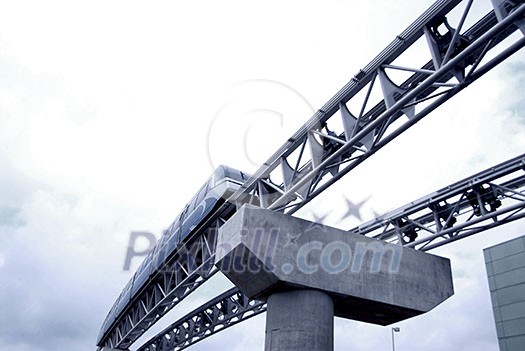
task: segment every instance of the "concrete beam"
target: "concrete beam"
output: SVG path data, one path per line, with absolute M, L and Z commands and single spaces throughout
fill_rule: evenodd
M 216 265 L 241 291 L 252 298 L 266 300 L 271 294 L 298 289 L 310 289 L 322 291 L 333 299 L 335 316 L 382 325 L 386 325 L 427 312 L 452 295 L 453 291 L 450 263 L 448 259 L 333 228 L 271 211 L 247 205 L 240 209 L 220 230 L 217 244 Z

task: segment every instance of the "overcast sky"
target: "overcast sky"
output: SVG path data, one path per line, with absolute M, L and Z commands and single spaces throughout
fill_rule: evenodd
M 94 350 L 97 334 L 105 315 L 132 273 L 122 269 L 131 230 L 146 230 L 159 235 L 219 163 L 251 172 L 399 33 L 433 2 L 428 0 L 406 2 L 337 0 L 248 2 L 244 1 L 26 1 L 20 0 L 0 3 L 0 350 Z M 359 224 L 354 217 L 341 221 L 346 197 L 355 202 L 369 198 L 362 214 L 365 221 L 455 181 L 522 153 L 525 145 L 524 114 L 525 65 L 523 52 L 519 52 L 394 141 L 299 213 L 302 217 L 325 216 L 325 223 L 347 229 Z M 398 350 L 498 350 L 482 253 L 483 248 L 525 233 L 525 224 L 518 221 L 434 251 L 452 259 L 456 294 L 430 313 L 395 325 L 402 327 L 396 338 Z M 336 319 L 335 350 L 386 350 L 390 348 L 390 328 Z M 264 316 L 259 316 L 197 344 L 192 350 L 263 350 Z M 171 320 L 221 292 L 229 283 L 219 276 L 170 315 Z M 490 1 L 482 0 L 476 10 L 484 13 Z M 408 59 L 427 57 L 417 50 Z

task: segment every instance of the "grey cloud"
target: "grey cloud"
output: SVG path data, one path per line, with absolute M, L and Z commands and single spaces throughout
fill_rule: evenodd
M 9 206 L 0 206 L 0 226 L 20 226 L 24 224 L 18 216 L 20 212 L 20 209 L 15 207 Z
M 25 190 L 21 193 L 13 191 L 9 197 L 1 200 L 20 204 L 20 207 L 1 205 L 4 222 L 18 224 L 14 226 L 1 226 L 0 253 L 3 263 L 0 267 L 0 349 L 41 351 L 54 350 L 94 350 L 99 327 L 104 317 L 127 277 L 120 272 L 121 258 L 111 254 L 115 249 L 110 230 L 114 224 L 101 222 L 85 208 L 78 204 L 83 195 L 51 194 L 40 190 L 32 192 Z M 101 209 L 108 204 L 100 203 L 94 208 Z M 1 193 L 6 187 L 0 187 Z M 96 221 L 92 226 L 90 220 Z
M 375 39 L 392 40 L 392 33 L 367 18 L 381 15 L 376 8 L 402 9 L 397 3 L 389 2 L 380 6 L 360 6 L 358 22 L 342 20 L 356 7 L 333 7 L 333 1 L 321 4 L 315 14 L 308 5 L 292 25 L 306 40 L 291 53 L 288 42 L 278 40 L 265 46 L 253 38 L 245 41 L 257 56 L 243 56 L 251 50 L 236 51 L 235 40 L 220 40 L 221 50 L 229 53 L 211 65 L 194 66 L 193 57 L 206 57 L 209 48 L 205 45 L 193 45 L 210 34 L 206 26 L 194 27 L 196 33 L 183 36 L 184 43 L 196 50 L 193 55 L 180 55 L 179 45 L 163 45 L 178 31 L 169 26 L 173 23 L 192 24 L 172 20 L 169 9 L 163 11 L 166 22 L 156 20 L 157 13 L 150 13 L 156 24 L 166 25 L 161 32 L 140 31 L 143 38 L 120 36 L 136 27 L 136 16 L 120 16 L 119 26 L 115 26 L 111 13 L 120 13 L 120 5 L 105 12 L 92 5 L 78 19 L 80 24 L 61 21 L 77 17 L 67 15 L 71 8 L 58 12 L 46 5 L 30 26 L 25 7 L 19 5 L 21 19 L 4 10 L 2 17 L 0 43 L 21 44 L 1 51 L 18 59 L 0 58 L 0 87 L 12 95 L 14 103 L 5 107 L 0 103 L 0 258 L 4 263 L 0 265 L 0 349 L 42 351 L 55 350 L 94 351 L 97 334 L 103 319 L 131 273 L 121 273 L 129 231 L 143 229 L 155 232 L 155 228 L 136 225 L 135 217 L 152 218 L 163 209 L 155 208 L 161 200 L 171 209 L 169 196 L 178 197 L 192 174 L 178 171 L 185 162 L 205 163 L 198 154 L 200 139 L 195 139 L 215 111 L 214 100 L 202 105 L 202 96 L 213 96 L 230 83 L 246 78 L 246 68 L 254 75 L 270 76 L 291 82 L 319 105 L 326 96 L 346 82 L 362 62 L 366 63 L 384 45 Z M 496 350 L 497 346 L 482 263 L 470 264 L 471 256 L 454 255 L 456 293 L 452 299 L 428 314 L 399 324 L 402 329 L 396 338 L 400 350 Z M 457 173 L 461 167 L 442 166 L 450 160 L 483 158 L 491 164 L 509 157 L 501 149 L 514 145 L 521 151 L 517 130 L 502 122 L 506 129 L 497 129 L 491 116 L 475 116 L 465 125 L 450 120 L 434 133 L 440 136 L 439 150 L 432 153 L 430 144 L 419 148 L 422 158 L 413 153 L 395 155 L 410 160 L 434 160 L 429 163 L 417 162 L 413 168 L 431 168 L 441 181 L 450 173 Z M 44 169 L 27 151 L 30 140 L 25 138 L 26 128 L 48 116 L 40 110 L 50 100 L 56 100 L 64 110 L 64 120 L 82 124 L 96 114 L 92 130 L 79 128 L 79 135 L 94 136 L 86 139 L 94 150 L 98 144 L 103 151 L 86 150 L 83 161 L 94 173 L 80 174 L 65 167 L 62 173 L 37 174 L 36 169 Z M 262 350 L 264 338 L 264 316 L 258 316 L 197 344 L 192 350 Z M 478 99 L 486 100 L 501 93 L 505 98 L 494 108 L 499 113 L 510 112 L 509 117 L 524 124 L 523 53 L 519 53 L 505 72 L 502 93 L 488 85 Z M 336 345 L 339 350 L 390 349 L 390 329 L 336 319 Z M 111 193 L 118 184 L 105 179 L 129 164 L 152 158 L 150 171 L 130 186 L 128 193 Z M 482 246 L 503 240 L 505 233 L 524 233 L 522 225 L 480 236 L 463 245 L 458 242 L 439 252 L 446 257 L 454 251 L 479 252 Z M 355 35 L 354 25 L 361 21 L 375 32 L 344 39 L 343 52 L 332 55 L 328 64 L 326 51 L 311 50 L 311 42 L 326 42 L 326 47 L 341 47 L 341 38 L 333 33 L 341 28 Z M 397 179 L 392 179 L 392 198 L 401 198 L 401 204 L 412 199 L 411 190 L 424 185 L 434 190 L 435 176 L 414 178 L 404 190 Z M 80 186 L 96 172 L 104 175 L 96 186 L 107 185 L 107 193 L 90 200 L 94 205 L 81 208 L 87 192 Z M 161 184 L 158 197 L 148 197 L 149 205 L 135 205 L 146 198 L 141 189 L 149 188 L 155 173 L 166 171 L 177 177 Z M 432 2 L 426 0 L 403 9 L 403 20 L 389 13 L 387 18 L 400 29 Z M 106 14 L 110 23 L 98 27 L 104 36 L 82 31 L 96 13 Z M 320 19 L 319 13 L 336 15 L 328 27 L 307 25 L 308 17 Z M 44 197 L 42 207 L 34 204 L 35 194 L 40 191 L 58 194 L 61 206 Z M 494 136 L 476 144 L 476 138 L 465 140 L 464 135 L 452 133 L 455 128 L 478 136 L 484 130 Z M 31 51 L 24 52 L 24 38 L 47 49 L 36 55 Z M 277 23 L 261 32 L 261 38 L 283 33 L 283 28 Z M 135 125 L 137 136 L 144 132 L 144 139 L 127 140 L 121 136 Z M 101 143 L 94 131 L 103 131 L 116 137 L 111 143 Z M 50 127 L 65 135 L 73 131 L 60 120 Z M 475 102 L 466 100 L 464 118 L 473 114 Z M 296 11 L 297 3 L 281 9 L 282 18 Z M 98 160 L 104 153 L 115 154 L 107 164 Z M 143 64 L 151 59 L 160 60 L 150 71 Z M 57 164 L 68 166 L 68 158 L 57 155 Z M 317 215 L 326 214 L 326 208 L 319 206 L 311 211 Z M 180 144 L 156 144 L 158 140 L 179 140 Z M 243 39 L 234 20 L 234 39 Z M 128 41 L 133 56 L 121 48 Z M 258 64 L 239 58 L 250 57 L 262 61 Z M 117 204 L 107 204 L 118 196 L 123 197 Z M 168 163 L 176 164 L 175 172 L 170 173 Z M 356 201 L 350 187 L 343 190 Z M 155 50 L 161 48 L 173 48 L 173 53 Z M 119 144 L 118 152 L 105 149 Z M 62 24 L 67 24 L 73 31 L 63 31 Z M 422 135 L 430 136 L 426 129 L 418 129 Z M 322 70 L 310 68 L 325 63 Z M 178 145 L 193 148 L 190 153 Z M 352 54 L 350 65 L 345 51 Z M 429 124 L 424 120 L 415 129 Z M 213 21 L 220 17 L 213 15 L 207 19 Z M 133 148 L 139 141 L 145 147 Z M 379 152 L 368 163 L 381 157 Z M 499 236 L 485 241 L 493 233 Z M 167 120 L 177 120 L 176 127 Z M 163 130 L 170 133 L 152 135 Z M 148 30 L 157 26 L 142 26 Z M 156 161 L 152 151 L 158 152 Z
M 10 243 L 9 249 L 5 255 L 5 264 L 0 270 L 0 279 L 3 287 L 0 291 L 0 300 L 3 307 L 0 316 L 0 328 L 3 341 L 7 345 L 16 345 L 22 342 L 33 350 L 71 349 L 78 350 L 92 350 L 97 330 L 96 326 L 105 312 L 97 301 L 100 296 L 96 293 L 95 280 L 86 274 L 86 267 L 80 266 L 70 257 L 63 255 L 63 250 L 57 249 L 56 253 L 44 252 L 37 241 L 15 240 Z M 67 268 L 57 268 L 62 266 Z

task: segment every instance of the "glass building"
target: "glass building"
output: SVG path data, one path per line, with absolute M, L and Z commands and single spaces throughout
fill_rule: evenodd
M 484 254 L 492 302 L 494 316 L 499 344 L 501 351 L 521 351 L 525 350 L 525 236 L 524 236 L 484 249 Z

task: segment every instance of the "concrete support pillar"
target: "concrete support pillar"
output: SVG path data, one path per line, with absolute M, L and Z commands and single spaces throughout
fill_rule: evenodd
M 267 301 L 267 318 L 265 351 L 333 351 L 333 316 L 382 325 L 387 325 L 419 315 L 430 310 L 453 294 L 452 278 L 449 260 L 420 251 L 332 228 L 261 208 L 245 205 L 240 209 L 219 229 L 215 265 L 249 298 Z
M 334 304 L 331 297 L 327 294 L 317 290 L 302 289 L 275 293 L 269 295 L 267 302 L 266 332 L 265 343 L 265 351 L 333 351 Z

